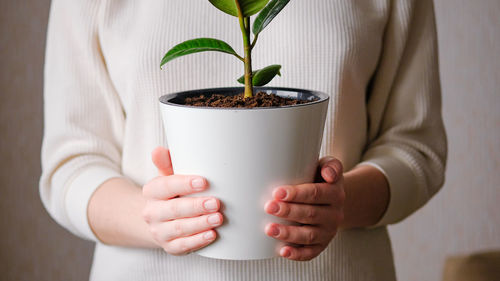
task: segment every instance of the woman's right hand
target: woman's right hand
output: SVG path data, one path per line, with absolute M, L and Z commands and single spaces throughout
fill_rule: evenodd
M 211 197 L 182 197 L 182 196 L 199 192 L 205 190 L 208 186 L 207 180 L 199 176 L 173 175 L 169 151 L 162 147 L 157 147 L 152 153 L 152 159 L 158 170 L 160 175 L 143 186 L 142 194 L 148 200 L 143 210 L 143 218 L 148 223 L 150 232 L 156 243 L 168 253 L 174 255 L 183 255 L 201 248 L 213 242 L 216 237 L 216 233 L 213 229 L 222 224 L 223 218 L 219 211 L 220 203 L 218 199 Z

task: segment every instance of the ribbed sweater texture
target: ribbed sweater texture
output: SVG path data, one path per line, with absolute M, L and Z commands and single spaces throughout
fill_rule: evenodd
M 105 181 L 114 177 L 125 177 L 141 186 L 157 175 L 150 158 L 151 150 L 160 145 L 167 146 L 159 112 L 158 98 L 164 94 L 191 89 L 236 86 L 235 79 L 243 73 L 243 65 L 233 57 L 215 52 L 192 55 L 171 62 L 163 71 L 158 64 L 166 51 L 177 43 L 199 37 L 211 37 L 226 41 L 238 51 L 242 49 L 242 40 L 237 19 L 224 14 L 212 7 L 208 0 L 162 0 L 140 1 L 96 0 L 78 1 L 54 0 L 51 8 L 46 53 L 44 97 L 45 117 L 40 194 L 45 207 L 58 223 L 76 235 L 97 242 L 90 280 L 180 280 L 268 280 L 272 281 L 311 280 L 395 280 L 390 241 L 385 225 L 400 221 L 425 204 L 443 185 L 446 154 L 446 138 L 442 121 L 435 21 L 431 0 L 375 0 L 369 1 L 293 0 L 261 34 L 253 53 L 254 69 L 273 64 L 282 64 L 282 76 L 273 80 L 269 86 L 303 88 L 325 92 L 331 96 L 321 151 L 321 155 L 333 155 L 342 161 L 347 171 L 357 165 L 372 165 L 384 173 L 389 183 L 391 196 L 387 211 L 374 228 L 341 231 L 319 257 L 307 262 L 295 262 L 281 258 L 253 261 L 227 261 L 200 257 L 195 254 L 179 257 L 155 250 L 111 246 L 100 243 L 90 228 L 87 219 L 87 205 L 94 191 Z

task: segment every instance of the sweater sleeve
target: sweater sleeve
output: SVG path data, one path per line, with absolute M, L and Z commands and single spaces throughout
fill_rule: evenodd
M 73 233 L 83 238 L 97 241 L 88 223 L 87 216 L 87 205 L 94 191 L 105 181 L 114 177 L 121 177 L 120 168 L 123 131 L 125 116 L 118 96 L 109 78 L 100 48 L 98 37 L 99 1 L 76 1 L 56 0 L 52 2 L 47 39 L 44 84 L 44 135 L 42 147 L 42 173 L 40 181 L 40 196 L 45 207 L 53 218 L 61 225 Z
M 369 142 L 360 165 L 371 165 L 379 169 L 387 178 L 390 190 L 390 200 L 386 212 L 376 226 L 385 225 L 398 222 L 408 216 L 426 203 L 440 188 L 444 181 L 444 172 L 447 150 L 445 133 L 441 115 L 441 97 L 438 67 L 437 42 L 433 5 L 431 0 L 394 0 L 391 4 L 391 10 L 384 37 L 383 48 L 378 69 L 373 78 L 368 94 Z

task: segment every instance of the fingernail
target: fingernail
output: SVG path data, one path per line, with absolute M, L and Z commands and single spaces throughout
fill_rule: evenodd
M 283 257 L 287 258 L 291 255 L 291 251 L 287 248 L 282 248 L 280 251 L 280 255 Z
M 217 225 L 219 224 L 221 220 L 219 215 L 217 214 L 213 214 L 215 215 L 210 215 L 208 218 L 208 223 L 212 225 Z
M 333 180 L 335 180 L 336 174 L 336 172 L 330 167 L 326 167 L 326 174 Z
M 209 200 L 205 200 L 203 204 L 205 210 L 209 211 L 213 211 L 217 210 L 217 203 L 215 199 L 207 199 Z
M 273 202 L 272 202 L 268 205 L 267 209 L 269 212 L 274 214 L 278 212 L 279 210 L 279 205 L 277 203 Z
M 195 178 L 191 181 L 191 186 L 196 190 L 202 190 L 205 186 L 205 182 L 203 178 L 199 177 Z
M 203 236 L 204 239 L 209 240 L 213 239 L 215 236 L 213 231 L 211 231 L 204 233 Z
M 278 227 L 274 226 L 270 228 L 270 235 L 274 237 L 277 237 L 280 233 L 280 231 Z
M 283 200 L 287 195 L 287 193 L 283 188 L 279 188 L 275 191 L 274 196 L 275 198 L 279 200 Z

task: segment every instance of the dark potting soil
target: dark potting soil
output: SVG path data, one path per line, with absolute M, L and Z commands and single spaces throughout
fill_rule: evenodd
M 286 98 L 272 94 L 268 94 L 263 92 L 259 92 L 250 98 L 244 98 L 244 93 L 231 96 L 227 96 L 219 94 L 207 95 L 201 95 L 193 97 L 187 97 L 184 101 L 184 105 L 209 107 L 232 108 L 230 107 L 239 108 L 269 107 L 275 107 L 286 106 L 309 103 L 309 100 L 299 100 L 291 98 Z

